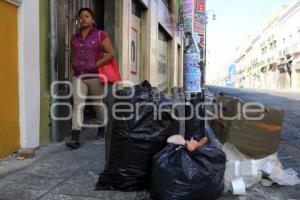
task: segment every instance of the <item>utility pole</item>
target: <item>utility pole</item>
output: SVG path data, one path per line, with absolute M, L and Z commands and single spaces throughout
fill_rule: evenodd
M 201 82 L 202 88 L 204 88 L 206 83 L 206 71 L 207 55 L 207 24 L 206 13 L 205 16 L 205 22 L 204 35 L 204 39 L 203 56 L 202 67 L 201 72 L 202 70 L 201 77 Z
M 204 45 L 201 45 L 201 40 L 204 34 L 205 30 L 205 10 L 206 0 L 182 0 L 183 10 L 183 19 L 185 38 L 184 63 L 184 84 L 186 92 L 193 93 L 201 93 L 203 85 L 201 80 L 203 75 L 202 75 L 204 52 Z
M 204 44 L 202 44 L 205 26 L 205 4 L 206 0 L 181 0 L 182 5 L 183 9 L 182 16 L 183 26 L 183 30 L 185 34 L 184 51 L 184 79 L 185 97 L 185 101 L 191 104 L 195 109 L 200 103 L 204 102 L 204 91 L 202 88 L 201 79 L 202 73 L 201 69 L 203 64 L 204 52 Z M 190 139 L 193 135 L 201 133 L 205 134 L 205 120 L 199 120 L 195 114 L 194 114 L 192 118 L 193 119 L 185 120 L 185 136 Z M 185 106 L 184 111 L 186 117 L 190 116 L 192 110 L 190 106 Z M 201 107 L 196 111 L 201 117 L 205 117 L 205 108 Z

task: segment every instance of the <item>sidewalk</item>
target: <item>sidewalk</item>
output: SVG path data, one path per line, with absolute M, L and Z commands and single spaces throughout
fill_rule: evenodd
M 102 170 L 104 166 L 104 139 L 96 140 L 96 131 L 88 130 L 85 134 L 84 143 L 81 149 L 73 151 L 66 149 L 63 143 L 55 144 L 51 144 L 41 148 L 37 153 L 36 157 L 26 167 L 13 172 L 11 171 L 3 174 L 4 168 L 11 168 L 13 162 L 29 162 L 25 160 L 17 161 L 10 161 L 0 169 L 0 200 L 33 200 L 37 199 L 46 200 L 59 200 L 63 199 L 88 200 L 100 199 L 105 200 L 151 200 L 147 191 L 129 193 L 114 191 L 94 191 L 94 186 L 97 180 L 99 174 Z M 225 194 L 219 200 L 237 199 L 254 200 L 254 199 L 265 200 L 275 199 L 278 200 L 286 200 L 299 199 L 300 195 L 300 185 L 293 187 L 284 187 L 274 186 L 270 188 L 265 188 L 259 185 L 250 189 L 245 197 L 235 197 L 230 194 Z M 294 167 L 299 173 L 299 161 L 295 160 L 291 160 L 294 155 L 300 155 L 300 149 L 289 145 L 282 144 L 280 150 L 283 152 L 279 154 L 286 158 L 286 163 L 290 167 Z
M 96 183 L 99 174 L 102 170 L 104 166 L 104 139 L 96 140 L 96 132 L 86 131 L 87 137 L 84 138 L 85 141 L 80 149 L 73 151 L 67 149 L 64 145 L 64 143 L 55 144 L 51 144 L 46 147 L 47 152 L 43 151 L 37 153 L 35 160 L 30 164 L 24 168 L 15 172 L 8 172 L 8 174 L 3 174 L 4 169 L 0 169 L 0 200 L 32 200 L 37 199 L 46 200 L 55 199 L 59 200 L 64 199 L 88 200 L 99 199 L 105 200 L 114 199 L 118 200 L 121 199 L 127 200 L 140 199 L 145 199 L 147 194 L 145 192 L 129 193 L 110 191 L 94 191 L 94 186 Z M 24 160 L 22 161 L 9 161 L 3 168 L 10 168 L 17 162 L 29 162 Z M 42 159 L 39 154 L 43 154 Z

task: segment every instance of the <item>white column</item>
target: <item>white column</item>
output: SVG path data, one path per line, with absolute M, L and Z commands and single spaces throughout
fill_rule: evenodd
M 39 0 L 23 0 L 19 9 L 19 84 L 20 106 L 20 140 L 21 148 L 34 148 L 39 146 L 40 111 L 40 59 L 39 50 L 40 52 L 39 43 Z
M 151 5 L 149 5 L 150 19 L 149 29 L 150 37 L 150 41 L 149 45 L 150 53 L 149 57 L 150 65 L 149 63 L 150 69 L 149 68 L 150 75 L 149 80 L 152 86 L 157 87 L 158 85 L 158 65 L 157 56 L 158 36 L 158 28 L 157 9 L 157 5 L 156 1 L 150 1 L 149 4 Z

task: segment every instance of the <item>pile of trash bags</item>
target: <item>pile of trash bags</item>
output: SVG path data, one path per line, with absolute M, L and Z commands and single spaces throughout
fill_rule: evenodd
M 110 134 L 110 141 L 107 143 L 109 152 L 105 169 L 100 175 L 96 187 L 99 190 L 116 190 L 129 191 L 142 190 L 149 187 L 151 171 L 152 161 L 153 156 L 164 148 L 168 137 L 177 132 L 178 125 L 169 112 L 161 112 L 161 119 L 157 119 L 157 111 L 159 106 L 163 103 L 169 102 L 162 93 L 157 93 L 153 91 L 151 85 L 146 80 L 143 83 L 132 88 L 127 88 L 117 91 L 118 98 L 115 99 L 115 106 L 119 104 L 118 109 L 128 109 L 131 105 L 134 109 L 134 113 L 126 112 L 117 113 L 119 119 L 113 118 L 113 128 Z M 170 109 L 170 106 L 162 106 L 163 109 Z
M 150 191 L 154 198 L 160 200 L 186 200 L 188 199 L 195 200 L 199 199 L 204 200 L 211 200 L 217 198 L 222 194 L 224 187 L 224 176 L 226 161 L 226 156 L 224 152 L 211 144 L 207 144 L 200 148 L 192 152 L 188 151 L 185 147 L 172 144 L 168 144 L 163 150 L 154 156 L 151 185 Z
M 218 197 L 222 194 L 224 187 L 224 177 L 226 162 L 226 156 L 224 152 L 209 142 L 203 146 L 191 152 L 186 147 L 186 139 L 190 139 L 194 134 L 176 137 L 173 136 L 179 134 L 179 122 L 174 119 L 171 113 L 172 103 L 161 93 L 154 92 L 150 84 L 146 81 L 132 88 L 127 88 L 117 91 L 117 97 L 114 104 L 124 112 L 116 113 L 118 117 L 113 119 L 113 127 L 111 131 L 106 137 L 106 163 L 104 171 L 100 175 L 96 186 L 96 190 L 110 190 L 135 191 L 149 189 L 151 194 L 155 199 L 166 200 L 208 199 L 210 200 Z M 199 124 L 205 124 L 193 119 L 187 126 L 196 129 L 192 132 L 199 132 Z M 196 134 L 200 137 L 205 136 L 205 132 Z M 157 119 L 157 114 L 162 117 Z

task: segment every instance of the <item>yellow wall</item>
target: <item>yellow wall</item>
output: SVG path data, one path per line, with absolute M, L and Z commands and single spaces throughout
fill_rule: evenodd
M 18 34 L 17 7 L 13 5 L 2 0 L 0 0 L 0 98 L 1 96 L 0 103 L 0 157 L 6 156 L 11 153 L 19 147 L 20 136 L 19 129 L 19 105 L 18 82 Z

